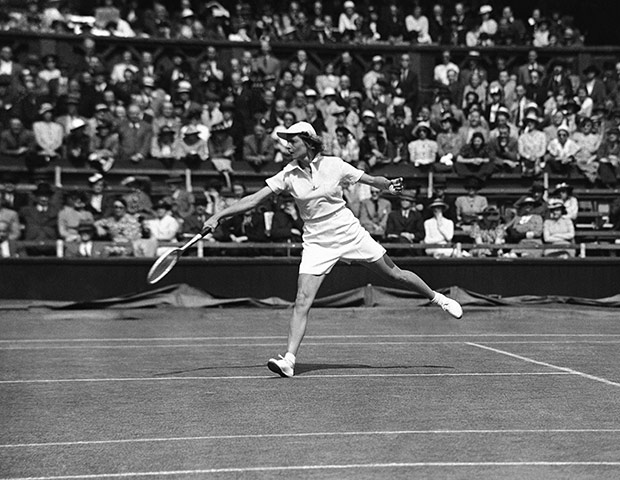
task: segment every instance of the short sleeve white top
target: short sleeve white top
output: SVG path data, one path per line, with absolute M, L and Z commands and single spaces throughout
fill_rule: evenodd
M 306 222 L 321 219 L 342 209 L 346 204 L 343 195 L 343 190 L 349 186 L 359 181 L 364 172 L 343 161 L 340 157 L 318 155 L 310 164 L 311 174 L 306 173 L 295 160 L 286 165 L 282 171 L 266 180 L 268 186 L 276 195 L 286 191 L 293 196 L 299 209 L 301 218 Z

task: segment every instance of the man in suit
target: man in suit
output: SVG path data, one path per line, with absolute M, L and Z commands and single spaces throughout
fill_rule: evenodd
M 190 237 L 198 233 L 202 230 L 204 222 L 212 215 L 206 212 L 207 200 L 205 195 L 198 195 L 195 200 L 194 207 L 194 211 L 184 218 L 182 229 L 183 236 Z
M 2 198 L 0 195 L 0 222 L 4 223 L 8 227 L 7 234 L 9 240 L 18 240 L 21 235 L 21 226 L 19 222 L 19 217 L 16 211 L 12 209 L 5 206 Z
M 594 65 L 589 65 L 583 72 L 584 76 L 583 85 L 585 86 L 588 96 L 592 99 L 594 106 L 602 105 L 604 102 L 607 95 L 605 85 L 599 78 L 600 72 L 599 68 Z
M 538 54 L 536 50 L 530 50 L 528 53 L 528 61 L 524 64 L 519 67 L 517 71 L 517 84 L 527 85 L 531 81 L 530 72 L 534 70 L 538 72 L 542 77 L 544 74 L 544 66 L 538 62 Z
M 273 138 L 266 133 L 266 121 L 262 119 L 255 123 L 253 134 L 246 136 L 243 143 L 243 158 L 254 170 L 259 171 L 267 164 L 273 163 L 275 156 L 275 143 Z
M 373 187 L 371 190 L 371 198 L 361 202 L 359 219 L 362 226 L 377 240 L 383 240 L 385 236 L 388 216 L 392 209 L 390 201 L 380 196 L 380 190 Z
M 10 228 L 9 224 L 2 220 L 0 220 L 0 258 L 8 258 L 15 257 L 19 256 L 15 240 L 11 239 L 9 235 L 10 233 Z
M 191 193 L 186 190 L 184 186 L 185 179 L 180 175 L 173 175 L 164 180 L 169 190 L 168 195 L 163 199 L 166 201 L 172 206 L 172 213 L 175 218 L 180 219 L 184 218 L 190 215 L 193 211 L 194 197 Z
M 133 104 L 128 107 L 127 113 L 128 118 L 120 123 L 119 127 L 120 149 L 120 161 L 127 165 L 137 164 L 144 160 L 148 155 L 151 147 L 152 129 L 150 125 L 142 119 L 142 112 L 138 105 Z
M 5 208 L 13 210 L 17 212 L 23 207 L 28 205 L 30 202 L 30 196 L 26 193 L 16 191 L 16 185 L 18 182 L 18 177 L 10 172 L 4 174 L 0 181 L 0 203 Z
M 405 98 L 405 102 L 414 112 L 416 110 L 418 99 L 419 80 L 418 75 L 412 68 L 411 61 L 411 56 L 407 53 L 403 53 L 400 58 L 400 67 L 398 88 L 402 93 L 401 95 Z
M 106 242 L 93 241 L 95 230 L 94 224 L 86 222 L 81 222 L 77 228 L 80 237 L 78 241 L 69 242 L 65 243 L 65 249 L 64 256 L 68 258 L 92 258 L 106 256 Z
M 415 243 L 422 242 L 424 237 L 424 231 L 423 218 L 419 211 L 415 208 L 417 192 L 414 190 L 404 190 L 400 196 L 400 209 L 392 211 L 388 214 L 386 229 L 386 240 L 394 242 L 411 243 Z
M 261 72 L 263 76 L 273 75 L 278 79 L 280 76 L 281 65 L 279 60 L 272 54 L 272 49 L 270 43 L 264 39 L 260 44 L 261 54 L 253 61 L 252 70 L 256 72 Z
M 37 187 L 34 193 L 35 201 L 34 205 L 23 207 L 19 213 L 20 219 L 25 228 L 24 229 L 23 239 L 27 241 L 45 241 L 49 242 L 54 241 L 58 238 L 58 210 L 50 201 L 54 193 L 52 187 L 47 183 L 40 183 Z M 38 246 L 26 248 L 28 255 L 53 255 L 55 252 L 55 246 L 51 245 L 49 246 Z

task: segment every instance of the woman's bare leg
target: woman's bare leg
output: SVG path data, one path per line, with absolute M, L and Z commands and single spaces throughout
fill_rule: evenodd
M 321 275 L 299 274 L 297 293 L 292 316 L 290 320 L 288 338 L 287 351 L 297 356 L 297 352 L 305 334 L 309 311 L 326 274 Z
M 382 277 L 390 280 L 404 287 L 409 290 L 413 290 L 423 295 L 430 300 L 434 299 L 435 293 L 418 275 L 411 271 L 402 269 L 396 265 L 386 253 L 383 257 L 375 262 L 365 264 L 365 266 Z

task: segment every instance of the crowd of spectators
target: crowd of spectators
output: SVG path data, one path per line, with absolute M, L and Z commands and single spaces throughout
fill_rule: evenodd
M 555 13 L 545 19 L 535 10 L 527 23 L 515 18 L 508 6 L 498 16 L 488 4 L 471 13 L 459 2 L 450 13 L 437 6 L 427 18 L 418 5 L 408 11 L 396 2 L 383 9 L 346 2 L 341 7 L 319 3 L 289 2 L 281 12 L 266 2 L 257 5 L 210 2 L 198 7 L 184 1 L 181 10 L 169 13 L 161 3 L 140 12 L 134 2 L 119 7 L 109 0 L 90 17 L 73 15 L 59 2 L 49 1 L 42 11 L 28 3 L 26 12 L 5 11 L 4 27 L 27 30 L 66 29 L 85 35 L 80 51 L 68 61 L 55 55 L 15 57 L 9 45 L 0 49 L 0 155 L 37 172 L 59 164 L 91 169 L 96 189 L 114 169 L 144 167 L 215 168 L 221 175 L 221 186 L 204 188 L 204 192 L 220 190 L 230 195 L 241 187 L 235 180 L 235 168 L 247 168 L 267 174 L 288 162 L 286 146 L 276 134 L 296 121 L 308 121 L 323 137 L 325 155 L 336 155 L 368 172 L 397 164 L 415 177 L 456 173 L 472 193 L 453 205 L 436 192 L 425 203 L 411 193 L 396 202 L 377 197 L 377 193 L 356 184 L 345 192 L 349 205 L 371 233 L 380 239 L 449 244 L 456 229 L 474 229 L 481 218 L 494 218 L 496 208 L 475 194 L 494 173 L 516 173 L 536 180 L 545 172 L 567 179 L 582 177 L 595 186 L 615 188 L 620 174 L 620 63 L 588 66 L 583 72 L 574 71 L 574 64 L 557 59 L 543 63 L 534 48 L 522 64 L 505 52 L 489 58 L 474 49 L 457 65 L 447 47 L 433 70 L 433 97 L 420 97 L 420 74 L 413 66 L 410 54 L 374 55 L 367 69 L 346 49 L 321 67 L 301 48 L 288 58 L 275 57 L 270 42 L 284 39 L 353 42 L 385 41 L 477 46 L 523 44 L 545 47 L 543 36 L 554 45 L 577 45 L 581 41 L 570 19 Z M 231 197 L 185 193 L 151 202 L 148 181 L 134 178 L 125 182 L 132 194 L 103 202 L 104 193 L 63 195 L 45 183 L 37 184 L 33 200 L 16 206 L 15 179 L 5 178 L 0 184 L 4 210 L 20 213 L 0 220 L 9 226 L 10 240 L 64 240 L 68 245 L 85 238 L 113 241 L 114 247 L 97 251 L 110 255 L 155 255 L 159 242 L 175 241 Z M 170 58 L 155 58 L 152 51 L 129 48 L 109 64 L 97 55 L 97 37 L 112 24 L 117 36 L 145 35 L 154 37 L 224 39 L 244 31 L 249 40 L 261 40 L 258 51 L 248 49 L 224 62 L 217 48 L 209 44 L 195 65 L 178 52 Z M 213 239 L 236 241 L 298 238 L 301 226 L 289 200 L 230 222 Z M 339 21 L 326 37 L 299 38 L 300 34 L 316 35 L 317 26 L 331 16 Z M 518 240 L 530 240 L 529 231 L 520 239 L 512 217 L 507 229 Z M 436 256 L 453 254 L 451 247 L 426 252 Z M 390 217 L 397 202 L 404 220 Z M 410 221 L 408 210 L 420 215 L 422 221 Z M 293 233 L 284 236 L 278 226 L 283 225 Z M 517 213 L 529 202 L 514 205 Z
M 224 1 L 193 2 L 189 0 L 181 0 L 175 8 L 168 9 L 165 2 L 155 1 L 145 9 L 137 0 L 105 0 L 87 6 L 61 0 L 29 0 L 17 7 L 7 6 L 0 16 L 0 30 L 12 30 L 75 34 L 80 35 L 176 39 L 223 40 L 245 42 L 263 40 L 332 43 L 391 43 L 436 44 L 456 46 L 531 45 L 537 47 L 574 46 L 583 45 L 583 38 L 572 17 L 555 10 L 544 17 L 540 8 L 534 9 L 528 19 L 516 18 L 510 6 L 505 6 L 497 12 L 488 4 L 473 7 L 467 2 L 457 2 L 454 6 L 447 7 L 438 2 L 426 9 L 417 3 L 393 0 L 385 4 L 369 1 L 324 2 L 320 0 L 283 2 L 278 0 L 257 2 Z

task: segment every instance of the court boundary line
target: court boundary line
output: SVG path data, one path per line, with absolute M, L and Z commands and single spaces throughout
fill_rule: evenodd
M 203 474 L 269 472 L 299 471 L 336 470 L 367 469 L 410 468 L 475 467 L 515 467 L 538 466 L 546 467 L 569 466 L 620 466 L 620 461 L 586 461 L 582 462 L 572 461 L 516 461 L 510 462 L 418 462 L 396 463 L 348 464 L 305 465 L 291 466 L 237 467 L 185 470 L 137 472 L 128 472 L 97 474 L 28 477 L 8 477 L 1 480 L 66 480 L 112 478 L 150 477 L 157 476 L 181 476 Z
M 155 437 L 120 439 L 53 442 L 46 442 L 11 444 L 0 444 L 0 448 L 7 449 L 67 446 L 110 445 L 114 444 L 184 442 L 198 441 L 260 439 L 335 437 L 366 436 L 409 435 L 468 435 L 477 434 L 481 435 L 500 434 L 533 434 L 537 435 L 554 434 L 565 434 L 612 433 L 620 433 L 620 429 L 492 429 L 465 429 L 461 430 L 429 430 L 373 431 L 329 432 L 311 432 L 289 433 L 263 434 L 221 435 L 174 437 Z
M 530 363 L 538 365 L 579 376 L 615 387 L 620 387 L 620 383 L 616 382 L 600 377 L 575 370 L 568 367 L 563 367 L 546 362 L 540 361 L 527 357 L 491 347 L 469 342 L 465 342 L 469 345 L 482 349 L 490 351 L 514 358 Z
M 89 378 L 58 379 L 0 380 L 0 385 L 19 384 L 40 384 L 63 383 L 91 383 L 124 382 L 192 381 L 221 380 L 278 380 L 274 375 L 248 375 L 244 376 L 189 376 L 165 377 Z M 400 378 L 423 377 L 481 377 L 504 376 L 566 376 L 574 374 L 566 372 L 474 372 L 452 373 L 404 373 L 382 374 L 330 374 L 308 375 L 301 374 L 294 377 L 295 381 L 306 379 L 331 379 L 354 378 Z

